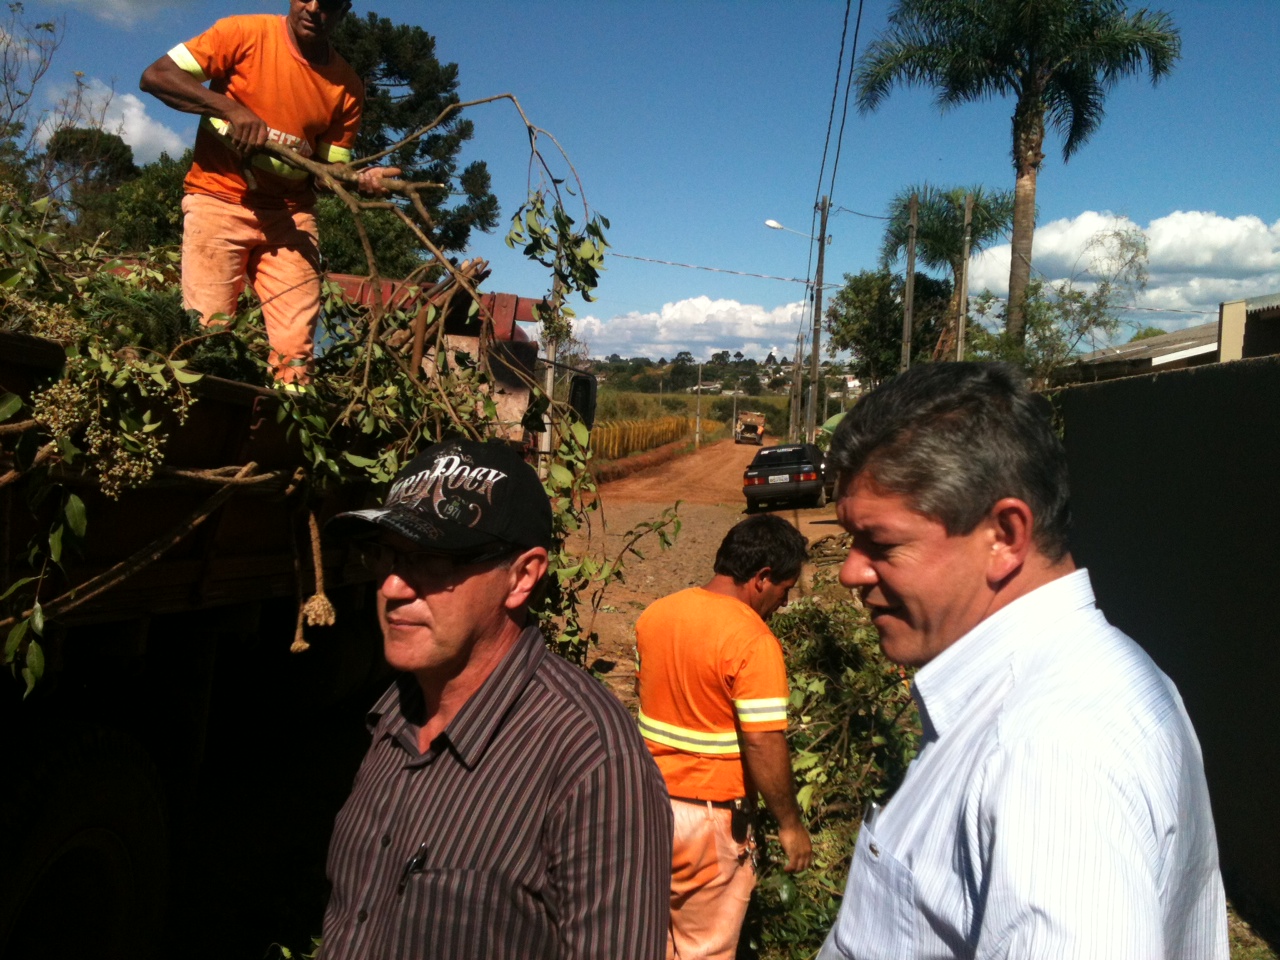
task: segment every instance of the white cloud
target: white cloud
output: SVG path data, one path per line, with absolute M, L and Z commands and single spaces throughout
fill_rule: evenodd
M 148 114 L 148 103 L 132 93 L 117 93 L 99 79 L 84 80 L 85 88 L 81 95 L 82 115 L 105 131 L 119 135 L 133 150 L 135 161 L 139 165 L 155 161 L 163 151 L 176 158 L 189 146 L 181 135 Z M 47 121 L 38 134 L 41 143 L 46 142 L 51 132 Z M 55 98 L 65 99 L 73 92 L 69 88 L 54 91 Z
M 808 321 L 802 301 L 767 310 L 761 306 L 700 296 L 664 305 L 659 312 L 634 312 L 608 319 L 586 316 L 575 322 L 575 336 L 587 343 L 592 356 L 605 356 L 616 353 L 624 357 L 642 356 L 672 359 L 680 350 L 689 350 L 696 360 L 705 360 L 718 351 L 740 352 L 761 361 L 771 352 L 781 359 L 793 355 L 796 332 Z
M 128 27 L 133 25 L 140 20 L 157 16 L 172 10 L 176 7 L 184 7 L 192 5 L 193 0 L 47 0 L 52 4 L 69 6 L 86 11 L 98 19 Z
M 164 151 L 177 158 L 188 145 L 182 136 L 147 113 L 147 104 L 134 94 L 117 94 L 112 100 L 105 117 L 105 128 L 111 130 L 118 130 L 119 134 L 133 149 L 137 163 L 142 164 L 154 161 Z
M 1080 275 L 1088 266 L 1087 244 L 1098 233 L 1119 228 L 1141 229 L 1148 241 L 1148 287 L 1134 303 L 1148 310 L 1203 311 L 1202 316 L 1172 314 L 1159 324 L 1171 328 L 1210 321 L 1221 301 L 1252 297 L 1280 291 L 1280 220 L 1269 225 L 1257 216 L 1222 217 L 1211 211 L 1177 211 L 1151 221 L 1146 227 L 1106 212 L 1086 211 L 1073 218 L 1056 220 L 1036 228 L 1033 259 L 1035 272 L 1054 281 Z M 976 293 L 986 289 L 999 296 L 1006 296 L 1011 248 L 1006 244 L 977 255 L 971 263 L 970 290 Z M 1144 323 L 1160 317 L 1143 311 Z

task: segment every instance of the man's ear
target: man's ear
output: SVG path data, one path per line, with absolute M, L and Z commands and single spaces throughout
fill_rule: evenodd
M 987 518 L 992 535 L 991 550 L 987 570 L 987 579 L 993 583 L 1001 583 L 1021 569 L 1034 548 L 1034 516 L 1028 504 L 1019 499 L 1010 497 L 999 500 L 991 509 Z
M 519 553 L 508 568 L 508 593 L 504 606 L 510 610 L 517 610 L 527 604 L 546 573 L 549 565 L 547 551 L 539 546 Z

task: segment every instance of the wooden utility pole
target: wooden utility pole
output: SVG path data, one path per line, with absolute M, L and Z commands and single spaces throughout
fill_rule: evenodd
M 538 470 L 541 480 L 548 477 L 551 456 L 553 427 L 552 414 L 554 404 L 550 402 L 554 397 L 555 375 L 555 362 L 557 358 L 557 341 L 553 338 L 548 338 L 545 351 L 546 359 L 543 388 L 548 401 L 547 411 L 544 420 L 544 429 L 538 440 Z
M 791 392 L 791 409 L 789 421 L 789 441 L 794 442 L 798 439 L 800 428 L 800 407 L 803 395 L 802 390 L 802 369 L 801 365 L 802 353 L 802 336 L 798 334 L 795 359 L 793 367 L 793 382 Z
M 696 411 L 695 426 L 695 450 L 700 449 L 701 429 L 701 408 L 702 386 L 702 364 L 698 363 L 698 370 Z
M 912 193 L 909 203 L 909 209 L 906 274 L 904 295 L 902 348 L 900 364 L 900 373 L 909 369 L 913 326 L 914 285 L 918 198 L 918 194 Z
M 965 340 L 967 328 L 968 306 L 968 282 L 973 204 L 973 195 L 966 192 L 964 211 L 961 274 L 958 280 L 960 288 L 959 293 L 956 338 L 956 361 L 963 361 L 965 354 Z
M 828 196 L 823 195 L 818 208 L 820 215 L 819 246 L 818 250 L 813 298 L 814 305 L 813 312 L 811 362 L 809 401 L 805 425 L 805 439 L 810 442 L 814 441 L 817 429 L 816 416 L 820 374 L 820 352 L 824 264 L 824 256 L 827 243 L 827 222 L 830 205 Z

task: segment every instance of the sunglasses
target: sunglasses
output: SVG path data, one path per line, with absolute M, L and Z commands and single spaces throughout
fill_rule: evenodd
M 379 580 L 383 580 L 394 572 L 407 582 L 413 584 L 450 582 L 460 578 L 471 568 L 513 557 L 519 549 L 508 544 L 500 544 L 486 550 L 454 555 L 425 550 L 400 551 L 376 540 L 354 544 L 363 564 Z

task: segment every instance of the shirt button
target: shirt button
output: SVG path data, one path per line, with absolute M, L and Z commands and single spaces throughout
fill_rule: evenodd
M 380 843 L 381 847 L 386 848 L 391 843 L 391 838 L 389 834 L 384 834 L 381 838 Z
M 357 920 L 360 924 L 366 922 L 368 918 L 368 914 L 367 910 L 361 909 L 357 915 Z
M 878 857 L 879 855 L 879 847 L 874 843 L 869 844 L 869 849 L 872 855 Z

